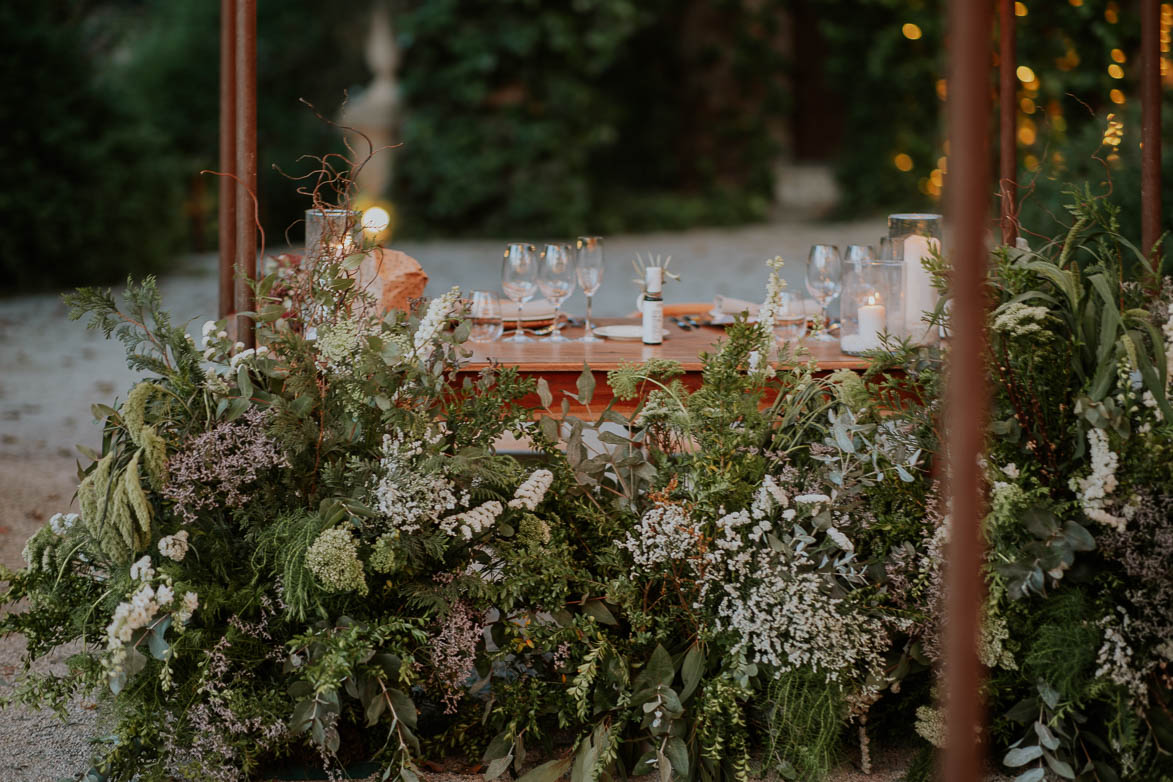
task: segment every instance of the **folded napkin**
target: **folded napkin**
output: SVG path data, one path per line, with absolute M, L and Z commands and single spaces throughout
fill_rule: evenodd
M 533 320 L 552 319 L 554 315 L 554 306 L 544 298 L 527 302 L 522 305 L 521 312 L 521 320 Z M 503 317 L 507 320 L 517 316 L 517 308 L 513 302 L 503 299 L 501 303 Z
M 760 309 L 761 304 L 717 294 L 714 298 L 714 304 L 711 314 L 715 316 L 724 315 L 731 316 L 745 311 L 752 317 L 756 317 Z M 812 299 L 790 297 L 790 309 L 796 313 L 800 313 L 808 315 L 816 315 L 820 311 L 817 302 Z

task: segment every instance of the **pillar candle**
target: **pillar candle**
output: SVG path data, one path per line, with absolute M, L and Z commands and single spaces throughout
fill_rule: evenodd
M 939 250 L 939 243 L 938 239 L 917 235 L 910 235 L 905 238 L 903 247 L 904 269 L 905 318 L 906 330 L 916 341 L 923 338 L 928 326 L 922 322 L 923 312 L 930 312 L 935 308 L 938 298 L 938 291 L 933 287 L 931 276 L 924 266 L 922 261 L 931 257 L 932 253 Z

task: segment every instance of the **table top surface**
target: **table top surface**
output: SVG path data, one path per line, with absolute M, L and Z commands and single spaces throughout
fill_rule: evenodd
M 678 361 L 686 372 L 699 372 L 702 367 L 699 355 L 703 352 L 712 352 L 724 335 L 724 328 L 704 326 L 686 331 L 666 319 L 663 326 L 668 333 L 661 345 L 645 345 L 639 341 L 606 340 L 588 343 L 578 341 L 550 343 L 539 337 L 528 343 L 515 343 L 500 341 L 486 343 L 466 342 L 473 354 L 465 368 L 474 370 L 482 368 L 492 362 L 517 367 L 524 372 L 581 372 L 584 362 L 597 371 L 606 371 L 617 368 L 624 363 L 638 363 L 654 358 L 664 358 Z M 807 338 L 800 343 L 822 370 L 863 369 L 869 365 L 867 359 L 842 353 L 838 341 L 818 341 Z M 623 324 L 639 325 L 636 319 L 602 318 L 596 325 Z M 583 335 L 582 327 L 563 327 L 563 334 L 572 340 Z M 507 325 L 506 335 L 512 332 L 512 327 Z

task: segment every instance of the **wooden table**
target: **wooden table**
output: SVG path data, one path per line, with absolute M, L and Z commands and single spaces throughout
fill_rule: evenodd
M 462 372 L 476 372 L 494 363 L 518 367 L 522 375 L 545 378 L 553 394 L 556 409 L 565 397 L 564 391 L 575 393 L 577 380 L 586 363 L 596 379 L 596 390 L 589 410 L 571 400 L 571 411 L 577 415 L 598 414 L 612 401 L 613 395 L 606 379 L 606 373 L 625 363 L 640 363 L 651 358 L 666 358 L 678 361 L 686 372 L 681 379 L 688 388 L 695 389 L 701 385 L 701 368 L 700 353 L 715 350 L 717 342 L 724 337 L 724 328 L 704 327 L 687 331 L 666 320 L 664 326 L 668 333 L 662 345 L 652 346 L 636 341 L 619 341 L 547 343 L 540 337 L 529 343 L 494 342 L 490 343 L 465 343 L 474 353 Z M 802 344 L 822 371 L 830 372 L 839 369 L 863 370 L 868 366 L 868 360 L 842 353 L 837 342 L 824 342 L 805 339 Z M 613 409 L 630 414 L 637 402 L 616 401 Z M 563 334 L 572 339 L 583 336 L 583 329 L 564 327 Z M 617 323 L 635 324 L 633 319 L 598 319 L 598 325 Z M 527 403 L 539 405 L 536 395 Z

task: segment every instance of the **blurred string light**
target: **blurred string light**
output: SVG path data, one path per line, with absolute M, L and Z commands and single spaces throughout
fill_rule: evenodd
M 1026 4 L 1020 1 L 1015 3 L 1015 15 L 1019 17 L 1024 17 L 1028 15 L 1028 10 Z
M 893 163 L 897 169 L 903 172 L 911 171 L 913 167 L 913 162 L 910 156 L 905 153 L 899 153 L 893 157 Z
M 915 24 L 910 22 L 904 24 L 902 27 L 902 32 L 905 37 L 910 40 L 917 40 L 921 38 L 923 34 L 921 28 Z
M 1111 49 L 1110 56 L 1114 62 L 1122 64 L 1126 62 L 1126 56 L 1122 49 L 1117 48 Z
M 1110 24 L 1116 24 L 1119 20 L 1119 5 L 1115 2 L 1109 2 L 1104 13 L 1105 20 Z
M 1025 84 L 1029 84 L 1037 80 L 1034 71 L 1029 66 L 1023 65 L 1019 65 L 1016 70 L 1017 79 Z
M 1037 107 L 1034 100 L 1029 97 L 1023 97 L 1020 102 L 1020 107 L 1023 113 L 1030 115 L 1035 113 Z
M 1109 65 L 1107 70 L 1110 77 L 1117 79 L 1123 79 L 1124 75 L 1124 72 L 1120 65 L 1114 63 Z
M 1159 31 L 1161 56 L 1160 65 L 1160 71 L 1166 86 L 1173 85 L 1173 67 L 1170 63 L 1170 56 L 1173 40 L 1173 3 L 1162 3 L 1160 13 L 1160 26 Z
M 1113 88 L 1109 93 L 1109 97 L 1112 102 L 1121 105 L 1125 103 L 1126 99 L 1123 92 L 1119 89 Z
M 1083 0 L 1069 0 L 1070 5 L 1074 7 L 1081 7 L 1083 4 Z

